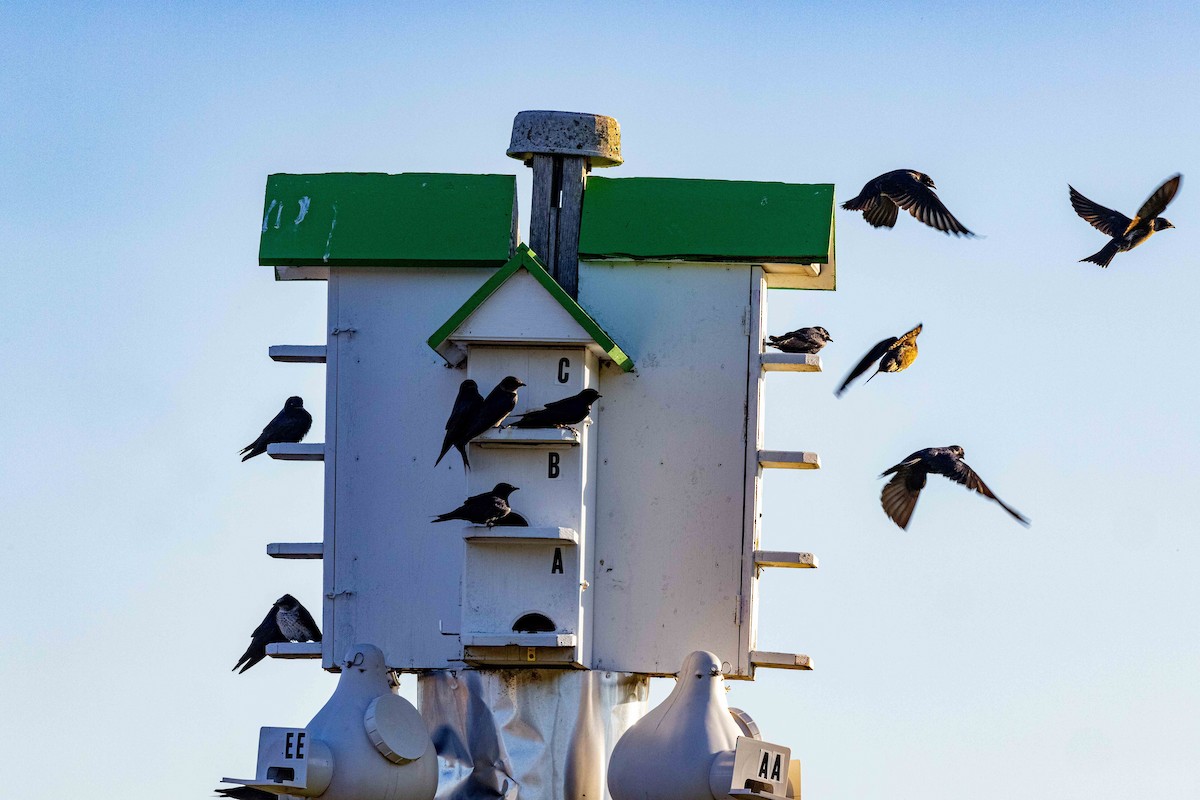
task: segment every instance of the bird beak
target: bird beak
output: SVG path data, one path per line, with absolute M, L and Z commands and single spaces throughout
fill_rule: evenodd
M 523 382 L 519 381 L 518 380 L 517 384 L 520 388 L 521 387 L 527 386 L 527 384 Z
M 512 491 L 516 491 L 519 490 L 519 487 L 512 487 Z

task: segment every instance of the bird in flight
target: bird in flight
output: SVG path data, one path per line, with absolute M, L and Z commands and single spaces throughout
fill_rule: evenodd
M 242 449 L 239 454 L 243 454 L 242 462 L 265 452 L 268 445 L 276 443 L 293 443 L 300 442 L 311 428 L 312 418 L 310 414 L 303 406 L 303 399 L 297 395 L 287 399 L 283 408 L 267 425 L 256 440 Z
M 851 371 L 842 383 L 835 391 L 835 395 L 839 397 L 848 387 L 851 382 L 863 374 L 875 362 L 879 362 L 876 371 L 868 378 L 867 383 L 879 372 L 891 373 L 902 371 L 914 362 L 918 354 L 916 340 L 923 328 L 922 323 L 918 325 L 900 337 L 889 337 L 876 344 Z
M 601 396 L 597 390 L 588 388 L 572 396 L 547 403 L 544 408 L 522 414 L 511 426 L 518 428 L 542 428 L 563 427 L 580 423 L 589 415 L 591 406 Z
M 1078 215 L 1102 233 L 1110 237 L 1110 241 L 1098 252 L 1079 261 L 1093 263 L 1106 268 L 1118 252 L 1126 252 L 1140 245 L 1157 231 L 1176 227 L 1160 215 L 1178 192 L 1182 175 L 1176 174 L 1159 186 L 1142 205 L 1133 219 L 1096 203 L 1085 197 L 1072 186 L 1068 186 L 1072 205 Z
M 953 445 L 948 447 L 933 447 L 916 451 L 901 462 L 882 473 L 880 477 L 894 476 L 883 488 L 881 495 L 882 507 L 889 518 L 901 529 L 907 528 L 921 491 L 925 487 L 928 473 L 939 474 L 995 501 L 1020 523 L 1026 526 L 1030 524 L 1028 519 L 999 499 L 963 460 L 965 456 L 962 446 Z
M 511 510 L 508 504 L 509 495 L 520 488 L 501 482 L 496 485 L 491 492 L 486 492 L 467 498 L 462 505 L 452 511 L 441 514 L 433 519 L 434 523 L 452 520 L 462 520 L 478 525 L 492 527 L 501 519 L 510 514 Z
M 842 204 L 843 209 L 863 212 L 864 218 L 873 227 L 894 227 L 901 207 L 922 223 L 948 234 L 971 237 L 976 236 L 952 215 L 935 193 L 936 186 L 928 175 L 914 170 L 901 169 L 889 172 L 874 178 L 866 184 L 858 195 Z
M 465 468 L 469 470 L 470 466 L 465 445 L 467 440 L 463 436 L 473 426 L 483 404 L 484 399 L 478 390 L 477 382 L 467 379 L 462 382 L 450 415 L 445 426 L 446 432 L 435 468 L 452 446 L 460 452 Z
M 290 594 L 286 594 L 275 602 L 260 625 L 252 632 L 250 645 L 234 667 L 233 671 L 241 667 L 239 674 L 243 673 L 265 658 L 267 644 L 287 642 L 322 641 L 321 633 L 313 617 L 303 605 Z
M 814 327 L 807 327 L 787 332 L 780 336 L 768 336 L 767 346 L 776 348 L 783 352 L 792 353 L 816 354 L 832 339 L 827 330 L 819 326 Z

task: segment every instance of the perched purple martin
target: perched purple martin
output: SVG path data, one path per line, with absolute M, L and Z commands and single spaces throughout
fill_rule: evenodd
M 790 353 L 816 354 L 832 339 L 827 330 L 819 326 L 814 327 L 807 327 L 787 332 L 780 336 L 769 336 L 767 346 L 776 348 L 783 352 Z
M 266 649 L 269 644 L 287 642 L 321 641 L 321 633 L 314 619 L 305 607 L 290 594 L 286 594 L 275 602 L 260 625 L 252 632 L 250 645 L 232 670 L 237 670 L 241 666 L 240 674 L 245 672 L 266 657 Z
M 489 394 L 483 401 L 474 419 L 473 424 L 466 428 L 462 440 L 464 444 L 492 428 L 499 426 L 515 407 L 517 402 L 517 388 L 527 385 L 512 375 L 505 377 Z
M 563 427 L 580 423 L 588 416 L 592 404 L 602 396 L 594 389 L 588 388 L 575 395 L 545 404 L 545 408 L 524 413 L 510 426 L 518 428 L 542 428 Z
M 431 521 L 435 523 L 458 519 L 478 525 L 486 525 L 490 528 L 511 512 L 507 501 L 512 492 L 519 488 L 503 482 L 497 484 L 492 491 L 469 497 L 462 505 L 450 512 L 440 514 Z
M 1159 186 L 1143 204 L 1133 219 L 1091 201 L 1069 185 L 1069 194 L 1072 205 L 1078 215 L 1098 230 L 1111 238 L 1110 242 L 1096 253 L 1079 261 L 1093 263 L 1106 268 L 1117 253 L 1131 250 L 1144 242 L 1157 231 L 1176 227 L 1171 222 L 1160 216 L 1177 192 L 1181 182 L 1181 174 L 1176 174 Z
M 995 501 L 1020 523 L 1026 526 L 1030 524 L 1028 519 L 999 499 L 963 460 L 965 455 L 962 447 L 955 445 L 947 447 L 934 447 L 916 451 L 903 461 L 882 473 L 880 477 L 895 475 L 884 487 L 881 494 L 881 501 L 884 511 L 893 522 L 902 529 L 906 529 L 922 489 L 925 487 L 928 473 L 939 474 Z
M 857 196 L 842 204 L 843 209 L 863 212 L 864 218 L 873 227 L 894 227 L 901 207 L 923 223 L 948 234 L 971 237 L 976 236 L 952 215 L 935 193 L 936 186 L 928 175 L 914 170 L 901 169 L 892 171 L 879 176 L 868 182 Z
M 921 323 L 901 337 L 889 337 L 877 343 L 860 361 L 852 370 L 834 393 L 839 398 L 852 381 L 859 377 L 875 362 L 879 362 L 876 372 L 868 378 L 867 383 L 879 372 L 891 373 L 902 371 L 914 362 L 918 354 L 916 340 L 923 328 Z
M 241 450 L 239 454 L 243 454 L 242 462 L 267 451 L 267 445 L 277 443 L 293 443 L 300 442 L 311 428 L 312 416 L 304 409 L 302 397 L 292 396 L 287 399 L 283 408 L 267 425 L 256 440 Z
M 467 454 L 465 434 L 475 422 L 484 401 L 474 380 L 467 379 L 462 382 L 455 402 L 445 427 L 446 432 L 435 468 L 452 446 L 460 452 L 465 469 L 471 468 Z

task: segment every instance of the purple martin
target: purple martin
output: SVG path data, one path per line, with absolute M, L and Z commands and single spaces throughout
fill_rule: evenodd
M 840 397 L 850 383 L 865 372 L 873 364 L 878 361 L 879 365 L 866 382 L 870 381 L 879 372 L 891 373 L 902 371 L 914 362 L 918 354 L 916 340 L 923 328 L 923 324 L 919 324 L 901 337 L 889 337 L 876 344 L 851 371 L 835 392 L 836 396 Z
M 467 379 L 462 382 L 455 402 L 445 427 L 446 432 L 435 468 L 452 446 L 460 452 L 465 469 L 471 468 L 467 454 L 465 434 L 475 422 L 484 401 L 474 380 Z
M 863 212 L 864 218 L 873 227 L 894 227 L 901 207 L 923 223 L 948 234 L 971 237 L 976 236 L 952 215 L 935 193 L 936 186 L 928 175 L 914 170 L 901 169 L 892 171 L 879 176 L 868 182 L 857 196 L 842 204 L 843 209 Z
M 478 525 L 486 525 L 490 528 L 511 512 L 507 501 L 512 492 L 519 489 L 507 483 L 502 482 L 497 484 L 492 491 L 469 497 L 462 505 L 452 511 L 438 515 L 431 521 L 435 523 L 453 520 L 462 520 Z
M 239 674 L 243 673 L 265 658 L 267 646 L 272 643 L 313 641 L 321 642 L 321 633 L 315 621 L 307 609 L 288 593 L 275 602 L 260 625 L 252 632 L 250 645 L 234 667 L 233 671 L 241 667 Z
M 881 494 L 881 503 L 886 514 L 900 529 L 906 529 L 916 505 L 921 490 L 925 487 L 928 473 L 939 474 L 995 501 L 1020 523 L 1026 526 L 1030 524 L 1028 519 L 999 499 L 963 460 L 965 455 L 962 447 L 955 445 L 947 447 L 934 447 L 916 451 L 903 461 L 882 473 L 880 477 L 895 475 L 884 487 Z
M 283 408 L 267 425 L 256 440 L 241 450 L 239 454 L 243 454 L 242 462 L 265 452 L 268 445 L 276 443 L 293 443 L 300 442 L 311 428 L 312 418 L 308 411 L 304 409 L 302 397 L 292 396 L 287 399 Z
M 466 428 L 462 441 L 464 444 L 492 428 L 499 426 L 515 407 L 517 402 L 517 388 L 527 385 L 512 375 L 505 377 L 497 386 L 492 389 L 482 403 L 472 425 Z
M 1157 231 L 1176 227 L 1171 222 L 1160 216 L 1177 192 L 1181 182 L 1181 174 L 1176 174 L 1159 186 L 1143 204 L 1133 219 L 1091 201 L 1069 185 L 1069 194 L 1073 208 L 1080 217 L 1111 239 L 1100 251 L 1079 261 L 1093 263 L 1106 268 L 1117 253 L 1131 250 L 1144 242 Z
M 827 330 L 819 326 L 814 327 L 807 327 L 787 332 L 780 336 L 768 336 L 769 341 L 767 346 L 776 348 L 783 352 L 790 353 L 816 354 L 832 339 Z
M 592 404 L 602 396 L 594 389 L 588 388 L 575 395 L 562 399 L 546 403 L 544 408 L 524 413 L 510 426 L 518 428 L 541 428 L 564 427 L 580 423 L 588 416 Z

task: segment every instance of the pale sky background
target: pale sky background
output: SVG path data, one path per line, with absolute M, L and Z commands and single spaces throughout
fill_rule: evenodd
M 325 284 L 278 284 L 256 261 L 264 184 L 268 172 L 420 171 L 517 173 L 523 214 L 528 205 L 528 171 L 504 155 L 514 113 L 535 107 L 611 114 L 621 122 L 626 165 L 603 174 L 836 183 L 839 201 L 885 170 L 910 166 L 933 175 L 949 209 L 986 239 L 952 240 L 905 217 L 888 233 L 839 211 L 836 293 L 772 292 L 772 329 L 820 323 L 832 332 L 823 374 L 770 377 L 767 445 L 819 451 L 822 471 L 768 475 L 764 546 L 817 552 L 819 571 L 770 573 L 762 591 L 760 647 L 811 654 L 816 672 L 762 672 L 756 684 L 734 683 L 729 699 L 802 759 L 809 800 L 1194 799 L 1200 791 L 1200 547 L 1194 510 L 1200 469 L 1194 337 L 1200 286 L 1199 12 L 1194 4 L 833 4 L 642 5 L 269 3 L 0 5 L 0 14 L 0 559 L 5 580 L 0 629 L 0 737 L 6 797 L 30 800 L 82 795 L 140 800 L 207 796 L 221 775 L 252 774 L 259 725 L 304 725 L 336 682 L 313 663 L 269 661 L 238 677 L 228 671 L 271 601 L 286 591 L 319 608 L 320 563 L 269 561 L 266 542 L 316 539 L 321 511 L 321 466 L 236 458 L 289 394 L 303 395 L 323 430 L 324 367 L 269 362 L 269 344 L 323 342 Z M 955 443 L 996 492 L 1034 520 L 1028 531 L 984 499 L 934 478 L 906 533 L 880 511 L 878 473 L 917 448 Z M 1076 263 L 1105 242 L 1070 209 L 1066 183 L 1128 214 L 1175 171 L 1186 179 L 1167 215 L 1177 226 L 1104 269 Z M 916 366 L 834 399 L 831 390 L 871 343 L 924 322 Z

